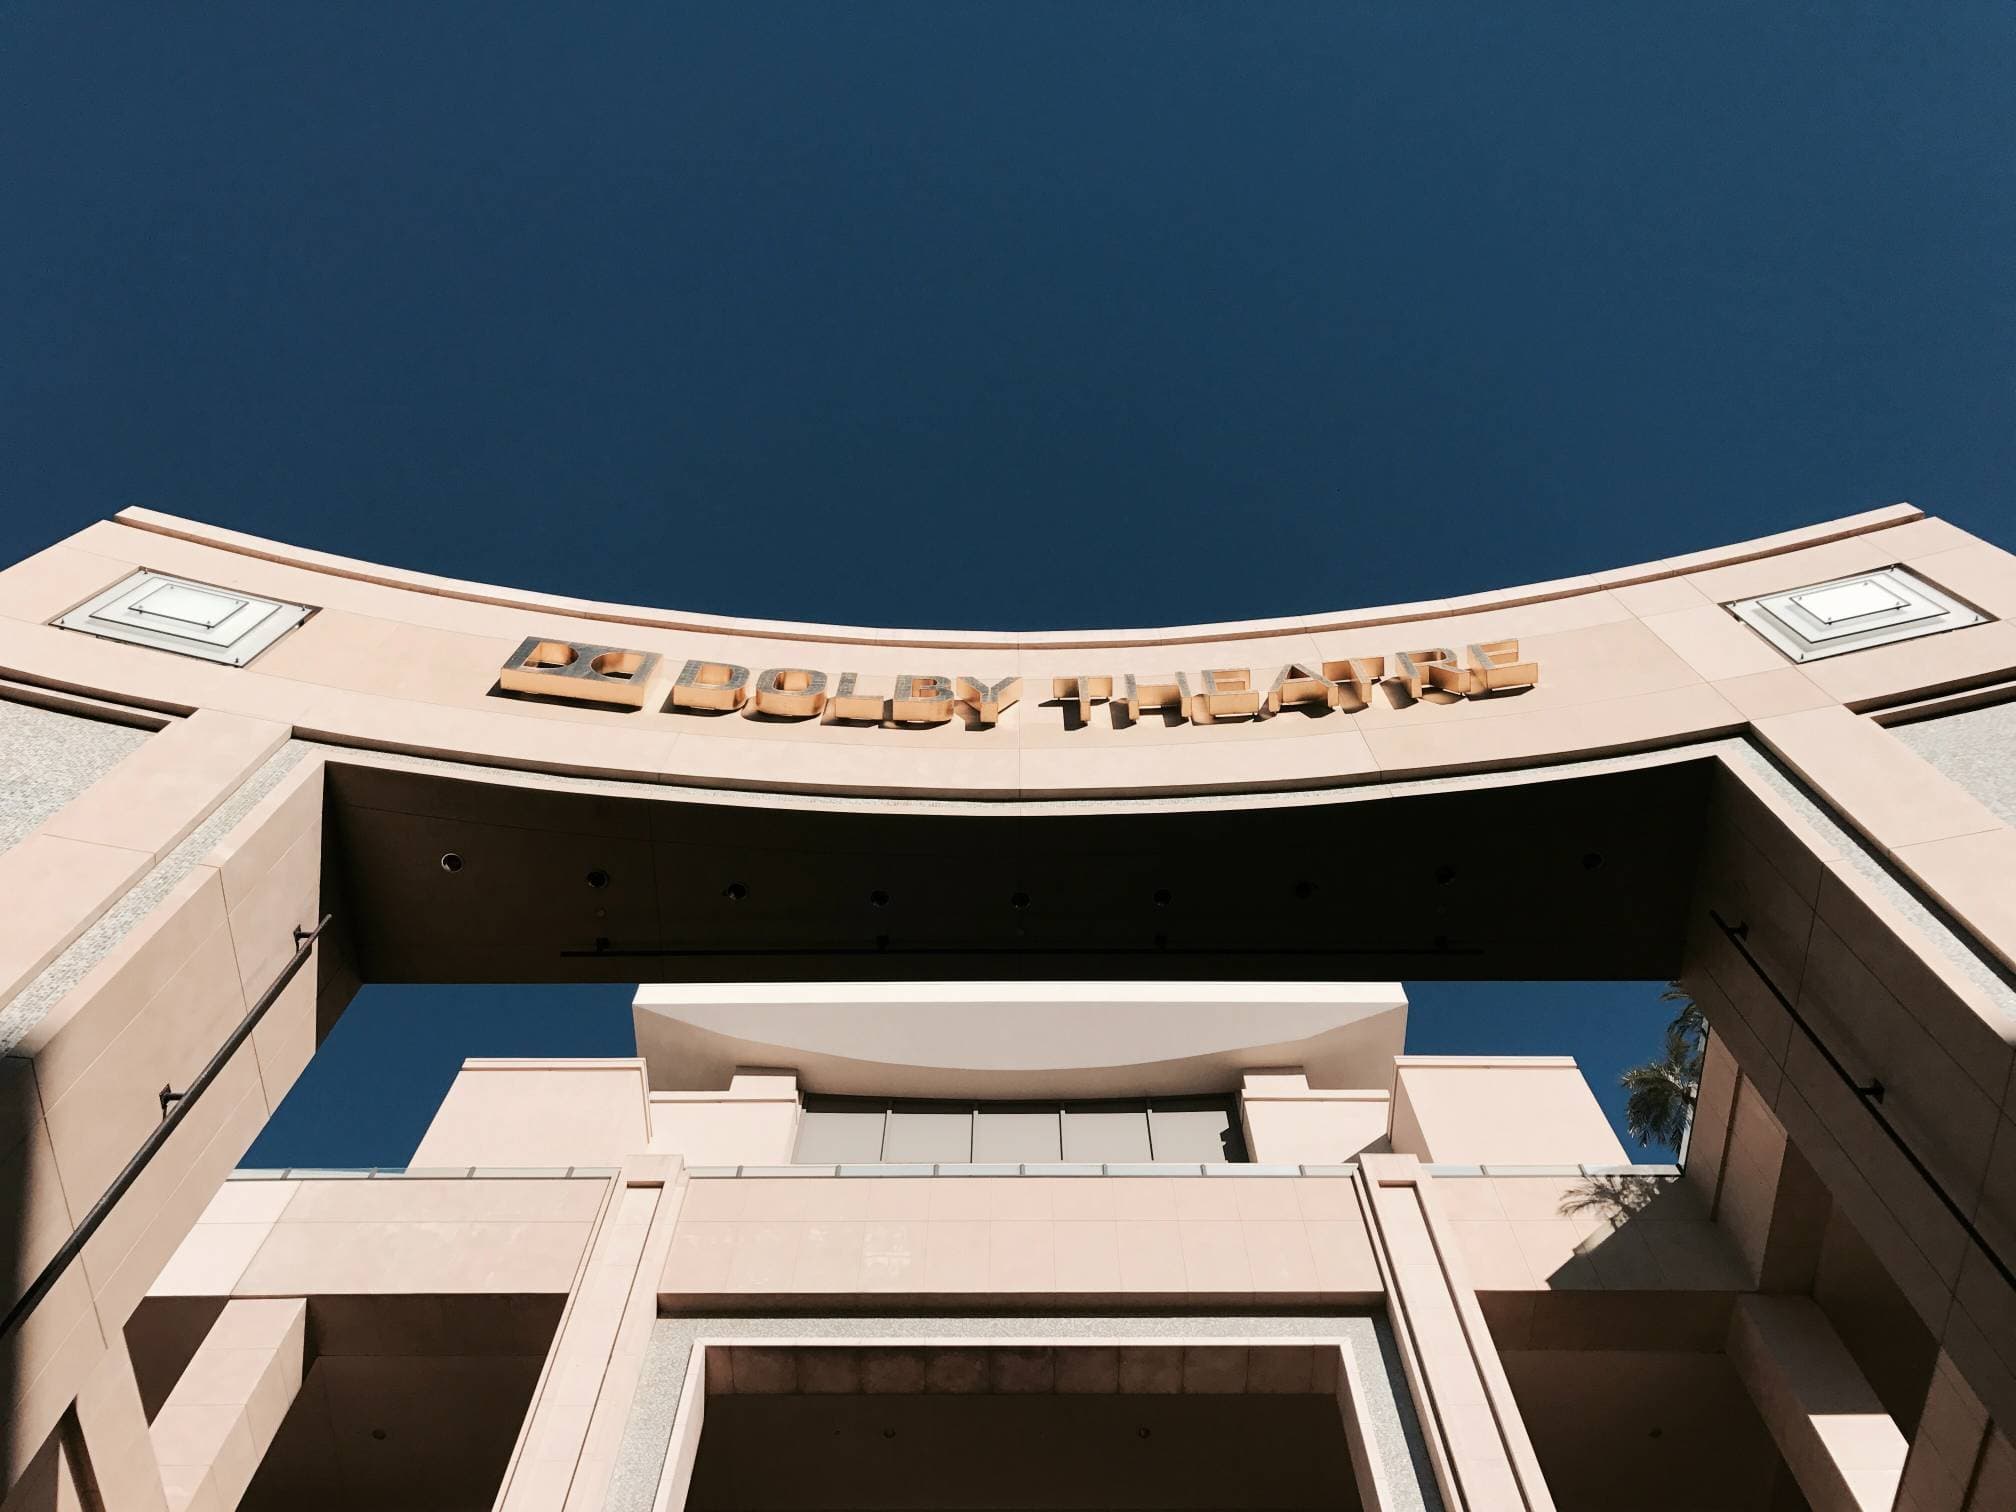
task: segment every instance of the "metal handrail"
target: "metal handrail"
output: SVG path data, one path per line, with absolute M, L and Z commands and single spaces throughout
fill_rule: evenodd
M 1888 1140 L 1924 1182 L 1970 1240 L 2011 1289 L 2016 1291 L 2016 1275 L 1880 1110 L 1886 1092 L 1882 1081 L 1874 1079 L 1865 1084 L 1859 1083 L 1773 981 L 1747 945 L 1748 922 L 1731 925 L 1712 907 L 1708 914 L 1795 1025 L 1858 1100 Z
M 326 913 L 312 930 L 294 929 L 295 954 L 184 1091 L 177 1094 L 164 1086 L 161 1095 L 163 1118 L 1 1321 L 0 1338 L 11 1336 L 57 1283 L 119 1201 L 132 1186 L 312 955 L 316 941 L 334 918 Z

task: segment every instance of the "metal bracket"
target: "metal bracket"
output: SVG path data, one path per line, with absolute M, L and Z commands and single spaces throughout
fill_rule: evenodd
M 173 1091 L 171 1084 L 164 1084 L 159 1093 L 159 1100 L 162 1118 L 165 1120 L 171 1108 L 184 1097 L 184 1093 Z

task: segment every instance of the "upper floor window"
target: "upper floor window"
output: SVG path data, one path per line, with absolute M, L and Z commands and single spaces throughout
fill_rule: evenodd
M 1141 1162 L 1240 1163 L 1247 1162 L 1236 1098 L 1230 1095 L 1060 1102 L 963 1102 L 806 1095 L 793 1158 L 797 1164 Z

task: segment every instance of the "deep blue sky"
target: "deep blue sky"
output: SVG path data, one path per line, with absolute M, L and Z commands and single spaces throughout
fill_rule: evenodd
M 344 553 L 555 592 L 744 614 L 885 624 L 1041 627 L 1207 620 L 1439 596 L 1651 558 L 1905 498 L 2009 541 L 2016 381 L 2016 120 L 2009 89 L 2016 11 L 1999 2 L 1910 7 L 1713 4 L 965 4 L 334 7 L 262 2 L 189 8 L 11 4 L 0 26 L 0 556 L 9 560 L 132 502 Z M 558 1049 L 625 1032 L 598 996 L 403 995 L 374 992 L 342 1030 Z M 1629 1015 L 1542 1009 L 1482 1013 L 1498 1048 L 1574 1048 L 1613 1070 L 1657 1023 L 1639 988 Z M 260 1150 L 273 1159 L 398 1159 L 394 1112 L 283 1118 Z M 1460 1015 L 1417 988 L 1419 1037 Z

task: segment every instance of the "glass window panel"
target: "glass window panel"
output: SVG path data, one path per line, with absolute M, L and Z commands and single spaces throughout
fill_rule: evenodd
M 1059 1103 L 1023 1101 L 974 1105 L 961 1102 L 808 1095 L 793 1160 L 802 1164 L 879 1163 L 1039 1163 L 1059 1161 L 1116 1162 L 1243 1162 L 1247 1160 L 1235 1099 L 1218 1096 L 1164 1098 L 1098 1101 Z
M 792 1161 L 798 1164 L 871 1163 L 881 1161 L 885 1113 L 883 1105 L 876 1100 L 806 1097 Z
M 1221 1163 L 1244 1162 L 1246 1158 L 1238 1119 L 1228 1101 L 1213 1098 L 1157 1099 L 1148 1114 L 1154 1161 Z
M 1142 1162 L 1152 1159 L 1145 1103 L 1106 1102 L 1067 1105 L 1062 1122 L 1064 1160 L 1075 1162 Z
M 887 1162 L 969 1162 L 972 1158 L 972 1106 L 897 1103 L 893 1105 L 881 1159 Z
M 981 1105 L 975 1127 L 973 1160 L 986 1163 L 1057 1162 L 1062 1158 L 1058 1108 L 1052 1105 Z

